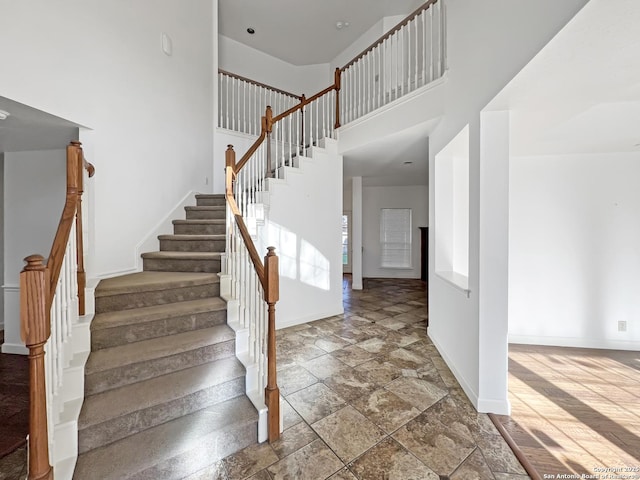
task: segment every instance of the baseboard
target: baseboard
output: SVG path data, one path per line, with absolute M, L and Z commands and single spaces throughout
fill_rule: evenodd
M 508 399 L 503 400 L 495 399 L 489 399 L 479 398 L 477 408 L 478 412 L 483 413 L 491 413 L 501 415 L 511 415 L 511 405 Z
M 621 350 L 636 351 L 640 350 L 640 342 L 636 341 L 628 341 L 604 339 L 588 339 L 573 337 L 532 336 L 520 335 L 513 335 L 509 334 L 508 339 L 509 343 L 518 344 L 551 346 L 581 348 L 585 348 L 611 350 Z
M 333 316 L 340 315 L 344 313 L 344 309 L 342 306 L 338 309 L 336 309 L 322 312 L 303 317 L 300 317 L 280 323 L 276 320 L 276 330 L 278 330 L 294 326 L 313 321 L 328 318 Z M 277 319 L 277 313 L 276 316 Z
M 467 396 L 478 412 L 479 410 L 479 399 L 478 395 L 466 379 L 455 367 L 451 360 L 441 347 L 437 339 L 430 334 L 428 328 L 427 334 L 438 351 L 440 355 L 447 365 L 453 374 Z
M 7 354 L 28 355 L 30 351 L 22 344 L 8 343 L 6 342 L 2 344 L 1 353 Z
M 184 218 L 185 214 L 184 207 L 195 205 L 195 195 L 200 192 L 190 191 L 183 197 L 163 219 L 158 222 L 136 246 L 135 251 L 135 259 L 136 271 L 142 271 L 142 261 L 141 254 L 146 252 L 159 251 L 159 244 L 158 235 L 173 233 L 173 226 L 172 221 L 180 218 Z

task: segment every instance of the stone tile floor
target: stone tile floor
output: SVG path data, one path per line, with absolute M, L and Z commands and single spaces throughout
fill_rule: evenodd
M 278 382 L 281 390 L 284 431 L 280 440 L 271 445 L 267 443 L 252 446 L 193 476 L 190 480 L 282 479 L 313 480 L 317 479 L 434 480 L 516 480 L 529 478 L 488 417 L 476 412 L 426 334 L 427 314 L 425 284 L 417 280 L 385 280 L 369 279 L 363 291 L 352 291 L 345 281 L 344 314 L 278 331 Z

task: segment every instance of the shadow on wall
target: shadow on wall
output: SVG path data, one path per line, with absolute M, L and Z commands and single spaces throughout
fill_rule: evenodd
M 327 291 L 331 290 L 331 268 L 330 261 L 312 244 L 284 227 L 273 222 L 267 222 L 265 226 L 266 233 L 262 241 L 263 245 L 275 246 L 279 259 L 280 275 L 284 277 L 299 281 L 312 287 Z

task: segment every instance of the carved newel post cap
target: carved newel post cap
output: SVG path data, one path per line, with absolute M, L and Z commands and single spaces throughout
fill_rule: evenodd
M 227 146 L 227 150 L 233 150 L 234 148 L 235 147 L 231 144 L 228 144 Z
M 74 146 L 79 147 L 83 144 L 82 143 L 78 141 L 71 141 L 70 144 Z
M 275 247 L 271 246 L 267 247 L 268 252 L 267 255 L 268 256 L 275 256 Z
M 43 265 L 44 257 L 38 254 L 33 254 L 23 259 L 28 264 L 24 267 L 23 271 L 33 271 L 44 270 L 45 268 L 44 263 Z

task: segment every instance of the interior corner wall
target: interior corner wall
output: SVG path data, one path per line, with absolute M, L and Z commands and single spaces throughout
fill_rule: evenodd
M 511 342 L 594 348 L 640 350 L 640 302 L 637 273 L 640 269 L 640 223 L 640 192 L 637 187 L 637 180 L 640 176 L 640 153 L 614 153 L 610 154 L 568 155 L 511 158 L 510 193 L 509 337 Z M 619 321 L 626 322 L 627 332 L 618 331 Z
M 136 270 L 135 248 L 188 191 L 209 191 L 206 179 L 211 173 L 213 146 L 213 46 L 212 17 L 215 0 L 195 0 L 183 3 L 172 0 L 101 1 L 95 0 L 27 1 L 0 0 L 3 24 L 0 34 L 0 91 L 3 96 L 92 129 L 93 156 L 89 160 L 96 166 L 96 174 L 90 181 L 95 203 L 95 248 L 94 275 L 107 276 Z M 166 33 L 172 40 L 172 56 L 165 55 L 161 47 L 161 33 Z
M 66 195 L 66 151 L 62 150 L 4 153 L 4 229 L 5 233 L 4 248 L 4 298 L 5 342 L 2 347 L 3 353 L 26 353 L 20 335 L 20 306 L 19 275 L 24 266 L 24 258 L 32 254 L 40 254 L 47 258 L 56 232 Z
M 427 186 L 364 186 L 362 196 L 363 224 L 363 276 L 367 278 L 421 278 L 420 233 L 419 227 L 428 225 L 428 191 Z M 380 211 L 384 208 L 409 208 L 412 212 L 412 260 L 410 269 L 381 268 L 380 222 Z
M 437 129 L 430 137 L 430 172 L 434 172 L 435 157 L 465 125 L 469 124 L 469 297 L 435 275 L 433 249 L 430 253 L 429 292 L 430 319 L 429 334 L 476 408 L 480 399 L 480 384 L 483 378 L 492 375 L 506 375 L 506 372 L 492 370 L 491 365 L 485 365 L 479 371 L 479 329 L 480 249 L 479 245 L 480 215 L 480 112 L 489 102 L 585 4 L 588 0 L 568 0 L 561 2 L 542 0 L 538 2 L 491 0 L 480 2 L 473 0 L 447 1 L 447 73 L 444 85 L 444 116 Z M 430 225 L 436 224 L 434 204 L 434 175 L 430 175 Z M 430 245 L 434 242 L 436 232 L 430 228 Z
M 276 307 L 276 328 L 283 328 L 343 313 L 342 218 L 342 157 L 328 150 L 316 149 L 311 160 L 302 156 L 300 168 L 284 167 L 285 179 L 269 179 L 267 208 L 264 225 L 258 228 L 257 248 L 260 255 L 265 255 L 267 246 L 274 246 L 279 257 L 280 299 Z M 296 198 L 295 205 L 290 201 Z
M 323 64 L 297 66 L 272 56 L 227 37 L 219 34 L 218 41 L 219 68 L 233 73 L 297 95 L 304 94 L 308 97 L 324 89 L 333 83 L 333 74 L 327 63 Z

